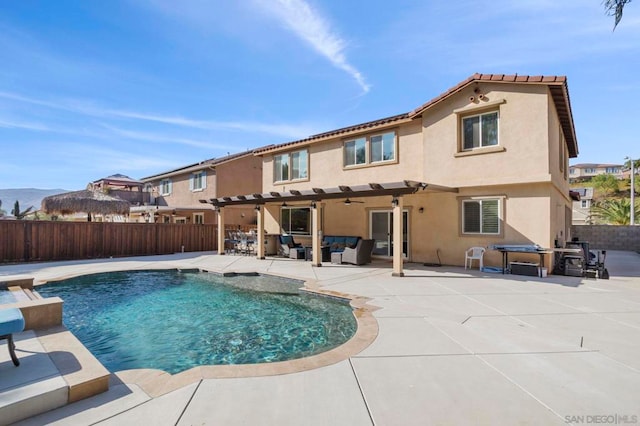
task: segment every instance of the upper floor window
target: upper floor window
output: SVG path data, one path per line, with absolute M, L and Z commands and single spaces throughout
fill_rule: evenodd
M 485 147 L 498 145 L 498 112 L 495 111 L 476 115 L 468 116 L 462 118 L 462 146 L 463 150 L 470 150 Z
M 395 132 L 390 132 L 379 135 L 375 135 L 370 137 L 371 151 L 371 162 L 391 161 L 395 159 Z
M 576 173 L 576 169 L 574 168 L 570 168 L 570 174 L 574 174 Z
M 344 142 L 344 165 L 348 166 L 366 164 L 366 138 L 362 137 L 357 139 Z
M 462 203 L 462 229 L 464 234 L 491 234 L 495 235 L 500 234 L 500 199 L 479 199 L 477 200 L 464 200 Z
M 206 171 L 202 170 L 202 171 L 192 173 L 190 177 L 190 191 L 200 191 L 206 189 Z
M 308 178 L 308 152 L 306 148 L 302 150 L 278 155 L 274 155 L 274 182 L 297 180 Z
M 396 159 L 397 139 L 395 131 L 372 135 L 367 137 L 361 137 L 351 140 L 344 141 L 343 149 L 344 167 L 395 161 Z
M 204 224 L 204 213 L 194 213 L 193 216 L 193 223 L 196 224 Z
M 613 174 L 619 173 L 619 169 L 616 167 L 607 167 L 606 169 L 606 173 Z
M 596 169 L 594 168 L 586 168 L 585 171 L 585 173 L 596 173 Z
M 581 207 L 584 208 L 589 208 L 590 206 L 590 200 L 581 200 Z
M 160 191 L 161 195 L 166 196 L 171 194 L 172 190 L 172 183 L 170 179 L 164 179 L 160 181 Z

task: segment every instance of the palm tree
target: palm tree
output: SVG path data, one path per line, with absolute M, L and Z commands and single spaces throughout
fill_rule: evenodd
M 1 208 L 2 206 L 2 200 L 0 200 L 0 217 L 4 216 L 7 213 Z
M 19 201 L 16 201 L 14 205 L 14 209 L 12 211 L 13 216 L 15 216 L 17 220 L 22 220 L 33 210 L 33 206 L 31 206 L 22 212 L 20 209 Z
M 605 12 L 610 16 L 614 16 L 614 30 L 619 23 L 622 18 L 624 8 L 626 4 L 631 2 L 631 0 L 604 0 Z
M 625 225 L 629 225 L 630 223 L 631 202 L 629 198 L 624 198 L 620 199 L 615 199 L 603 200 L 592 207 L 591 212 L 591 217 L 597 221 L 595 222 L 602 224 Z M 635 202 L 635 215 L 636 217 L 640 216 L 640 204 Z

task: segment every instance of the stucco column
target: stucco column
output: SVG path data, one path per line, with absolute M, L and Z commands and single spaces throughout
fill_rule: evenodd
M 312 214 L 312 266 L 322 266 L 322 262 L 321 245 L 322 241 L 321 236 L 322 231 L 320 227 L 320 221 L 321 207 L 320 203 L 313 202 L 311 210 Z
M 225 231 L 224 212 L 224 208 L 218 207 L 217 210 L 217 223 L 218 227 L 217 232 L 217 239 L 218 255 L 225 255 Z
M 256 206 L 257 218 L 257 239 L 255 243 L 257 246 L 257 259 L 265 259 L 265 244 L 264 221 L 264 206 Z
M 392 276 L 397 277 L 404 277 L 403 268 L 403 198 L 399 196 L 393 198 L 392 204 L 393 210 L 393 269 Z

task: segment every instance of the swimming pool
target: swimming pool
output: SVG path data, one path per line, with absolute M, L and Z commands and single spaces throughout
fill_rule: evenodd
M 17 301 L 16 300 L 11 291 L 0 289 L 0 304 L 7 304 L 14 303 Z
M 78 277 L 37 287 L 43 297 L 60 296 L 64 301 L 63 322 L 110 372 L 140 368 L 155 368 L 174 374 L 196 366 L 265 363 L 290 360 L 325 352 L 342 344 L 353 336 L 357 327 L 351 308 L 345 300 L 313 295 L 299 290 L 303 282 L 262 275 L 225 277 L 207 272 L 153 271 L 148 270 L 104 273 Z

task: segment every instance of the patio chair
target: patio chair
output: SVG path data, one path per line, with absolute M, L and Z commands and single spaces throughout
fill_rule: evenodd
M 361 265 L 371 263 L 371 258 L 375 240 L 371 239 L 360 239 L 357 244 L 355 248 L 345 247 L 342 253 L 342 263 L 348 263 L 356 265 Z
M 225 240 L 225 252 L 228 254 L 239 254 L 239 246 L 240 242 L 239 237 L 237 233 L 232 231 L 227 231 L 227 237 Z
M 465 253 L 465 269 L 467 269 L 467 264 L 470 270 L 471 269 L 473 260 L 479 260 L 479 269 L 482 270 L 483 268 L 483 256 L 486 250 L 485 248 L 481 247 L 470 247 Z
M 290 257 L 291 249 L 296 248 L 302 248 L 302 244 L 295 242 L 292 235 L 279 235 L 279 255 L 285 257 Z M 303 255 L 302 258 L 304 258 L 304 251 L 302 251 Z
M 254 243 L 254 239 L 251 238 L 249 234 L 242 232 L 238 233 L 239 238 L 238 251 L 242 254 L 251 255 L 254 251 L 255 248 Z
M 10 356 L 14 365 L 19 367 L 20 363 L 15 353 L 15 344 L 13 340 L 13 333 L 17 333 L 23 331 L 25 326 L 25 321 L 20 309 L 16 308 L 0 309 L 0 340 L 6 339 Z

